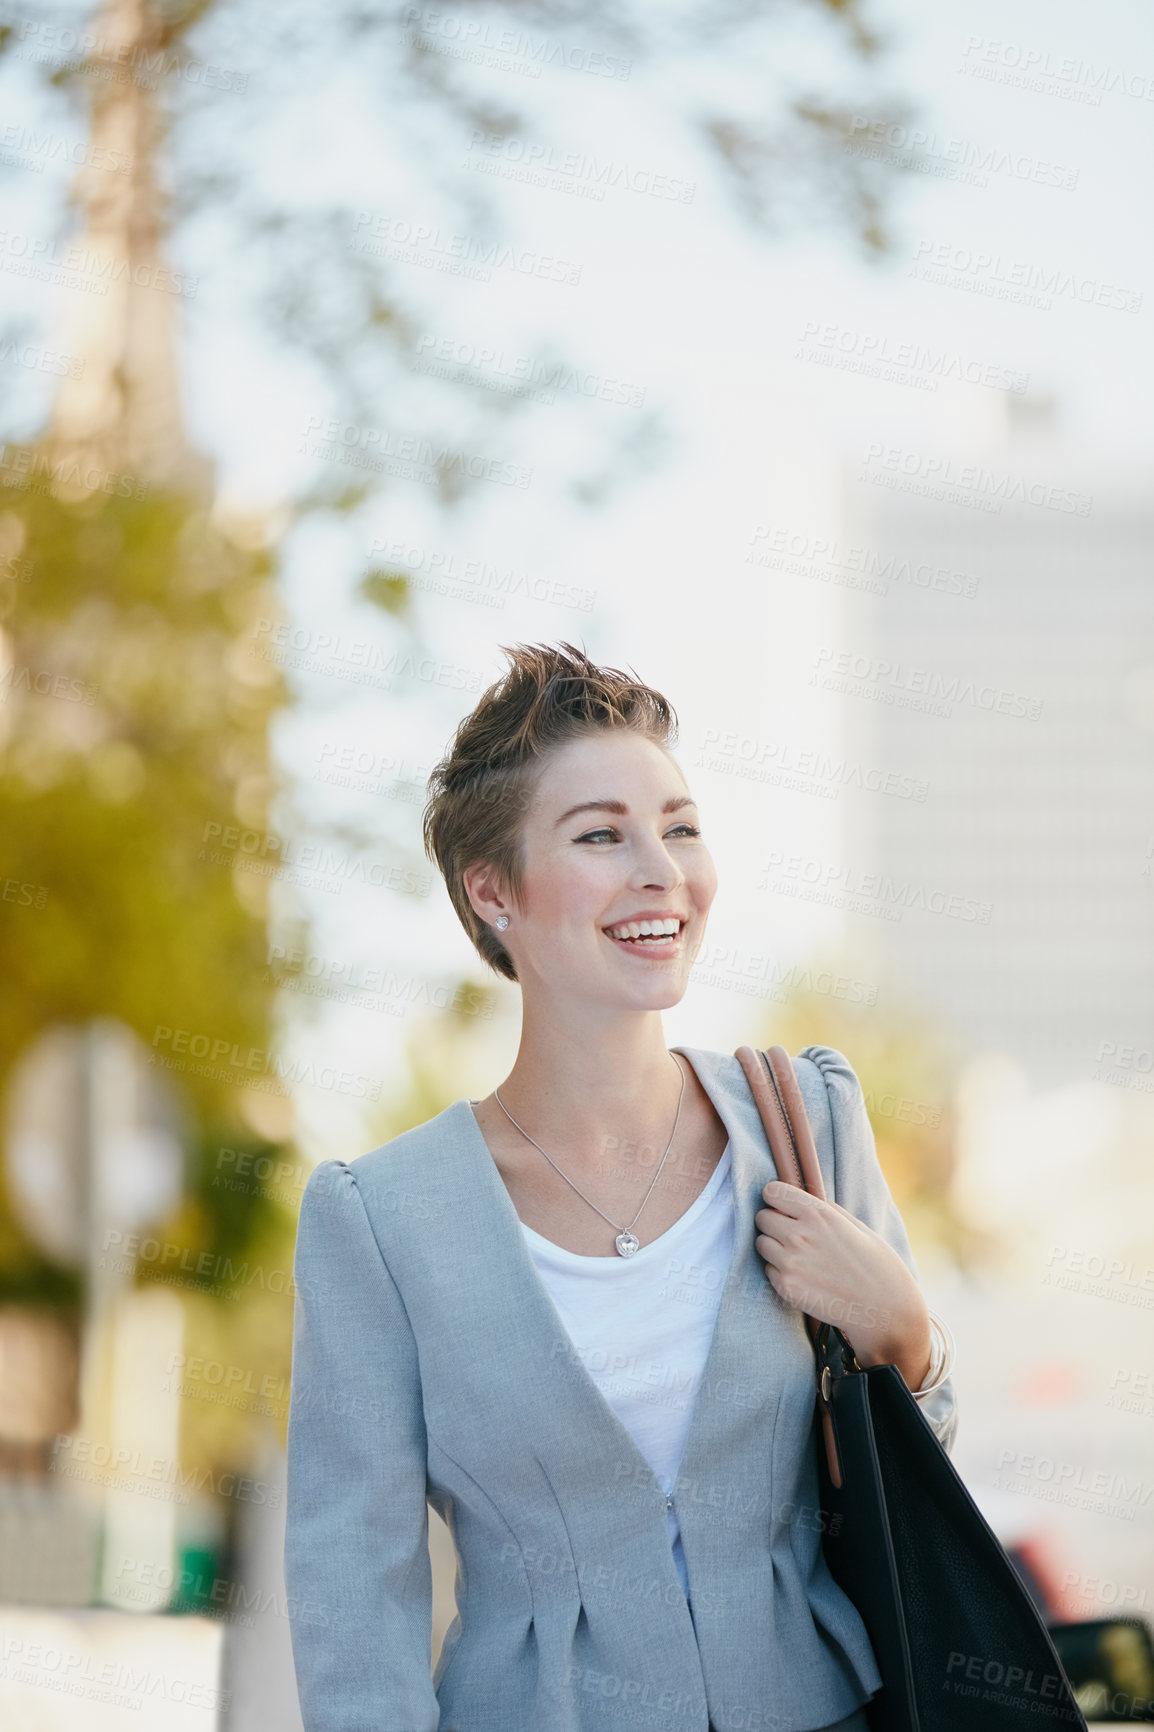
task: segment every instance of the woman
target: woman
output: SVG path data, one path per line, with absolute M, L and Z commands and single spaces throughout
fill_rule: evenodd
M 665 1043 L 660 1014 L 683 998 L 718 883 L 698 810 L 674 756 L 675 714 L 661 694 L 567 645 L 513 648 L 508 673 L 483 696 L 431 777 L 424 836 L 464 927 L 485 962 L 521 987 L 524 1020 L 515 1065 L 489 1097 L 463 1100 L 352 1163 L 322 1162 L 304 1190 L 298 1236 L 285 1566 L 305 1732 L 578 1732 L 622 1728 L 865 1732 L 864 1704 L 881 1683 L 861 1618 L 824 1565 L 815 1448 L 813 1359 L 802 1310 L 842 1326 L 862 1363 L 895 1362 L 912 1391 L 937 1381 L 924 1407 L 947 1448 L 956 1423 L 906 1234 L 879 1167 L 859 1081 L 840 1052 L 808 1046 L 795 1062 L 831 1202 L 778 1182 L 760 1120 L 736 1057 Z M 456 1614 L 431 1677 L 427 1501 L 447 1522 L 457 1551 Z

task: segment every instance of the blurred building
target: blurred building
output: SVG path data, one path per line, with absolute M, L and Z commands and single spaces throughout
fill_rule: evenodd
M 855 921 L 883 984 L 901 990 L 956 1030 L 965 1049 L 997 1048 L 1019 1061 L 1036 1088 L 1093 1075 L 1115 1047 L 1149 1068 L 1154 1024 L 1154 589 L 1150 571 L 1154 505 L 1145 473 L 1108 470 L 1064 431 L 1056 404 L 1005 394 L 1002 438 L 874 449 L 847 457 L 843 475 L 844 539 L 836 557 L 845 577 L 844 637 L 824 663 L 843 691 L 846 725 L 876 763 L 926 782 L 926 797 L 859 800 L 843 845 L 855 882 L 902 911 L 901 917 Z

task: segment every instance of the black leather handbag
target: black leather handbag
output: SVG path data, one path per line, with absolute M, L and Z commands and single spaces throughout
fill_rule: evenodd
M 895 1364 L 860 1367 L 849 1342 L 837 1327 L 806 1316 L 816 1355 L 818 1409 L 825 1443 L 818 1451 L 825 1557 L 832 1576 L 857 1608 L 873 1647 L 883 1686 L 865 1707 L 872 1732 L 1086 1732 L 1086 1725 L 1048 1632 L 1010 1559 L 980 1512 Z M 779 1178 L 825 1197 L 814 1139 L 791 1059 L 780 1045 L 763 1052 L 745 1045 L 736 1051 L 758 1106 Z

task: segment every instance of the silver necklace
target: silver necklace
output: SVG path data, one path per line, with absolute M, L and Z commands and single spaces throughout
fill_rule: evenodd
M 510 1121 L 541 1152 L 563 1179 L 599 1214 L 617 1230 L 616 1249 L 623 1258 L 635 1255 L 641 1243 L 632 1230 L 644 1207 L 665 1163 L 677 1129 L 685 1086 L 685 1073 L 679 1062 L 674 1059 L 681 1076 L 681 1087 L 673 1129 L 665 1152 L 639 1208 L 628 1227 L 623 1228 L 598 1208 L 562 1170 L 540 1145 L 516 1121 L 500 1099 L 499 1092 L 494 1088 L 494 1096 Z

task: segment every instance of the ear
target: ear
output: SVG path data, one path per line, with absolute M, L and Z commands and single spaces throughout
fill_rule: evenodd
M 462 875 L 463 886 L 475 913 L 487 924 L 493 925 L 498 914 L 512 915 L 512 905 L 498 883 L 495 869 L 486 862 L 469 867 Z

